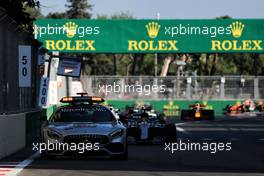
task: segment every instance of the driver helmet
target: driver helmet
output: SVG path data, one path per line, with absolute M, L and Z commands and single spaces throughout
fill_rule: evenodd
M 195 108 L 200 108 L 200 103 L 198 102 L 195 103 Z
M 251 105 L 250 104 L 250 100 L 248 99 L 244 101 L 244 105 L 247 106 Z

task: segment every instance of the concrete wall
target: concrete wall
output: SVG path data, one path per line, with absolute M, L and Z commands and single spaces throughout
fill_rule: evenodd
M 18 114 L 6 115 L 0 115 L 0 158 L 2 158 L 11 154 L 25 147 L 26 143 L 26 116 L 23 112 Z

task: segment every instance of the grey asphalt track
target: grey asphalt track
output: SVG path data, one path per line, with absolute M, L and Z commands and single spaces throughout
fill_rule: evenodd
M 59 158 L 52 160 L 44 160 L 40 158 L 36 158 L 33 162 L 19 173 L 20 176 L 49 176 L 53 175 L 60 176 L 81 176 L 85 175 L 89 176 L 134 175 L 140 175 L 145 176 L 149 175 L 158 176 L 168 175 L 185 176 L 199 176 L 204 175 L 217 176 L 228 175 L 232 176 L 241 175 L 264 175 L 264 117 L 245 117 L 240 119 L 234 118 L 224 118 L 219 120 L 207 122 L 189 122 L 177 124 L 178 136 L 178 140 L 187 142 L 210 143 L 222 142 L 224 143 L 231 142 L 232 151 L 219 151 L 213 154 L 208 151 L 176 151 L 172 154 L 169 150 L 165 150 L 165 146 L 157 145 L 129 145 L 129 157 L 127 161 L 112 160 L 109 158 L 92 158 L 88 157 L 82 158 Z M 4 160 L 13 161 L 8 158 Z M 16 158 L 16 156 L 11 157 Z

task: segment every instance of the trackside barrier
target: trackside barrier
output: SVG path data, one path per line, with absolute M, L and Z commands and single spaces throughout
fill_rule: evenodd
M 34 142 L 40 141 L 40 132 L 42 121 L 42 111 L 40 110 L 37 111 L 29 112 L 25 114 L 26 120 L 26 145 L 29 146 Z
M 34 40 L 32 35 L 26 31 L 23 30 L 14 20 L 10 18 L 5 10 L 0 7 L 0 80 L 0 155 L 0 159 L 15 152 L 30 144 L 33 141 L 39 139 L 40 124 L 39 119 L 40 110 L 36 110 L 38 107 L 37 97 L 38 95 L 41 75 L 38 70 L 38 61 L 39 47 L 42 45 L 36 40 Z M 24 45 L 31 46 L 31 68 L 27 68 L 27 73 L 31 73 L 30 79 L 31 83 L 27 86 L 19 84 L 19 50 L 19 45 Z
M 0 159 L 16 152 L 22 149 L 26 146 L 31 146 L 33 142 L 39 141 L 40 139 L 40 132 L 42 121 L 41 116 L 42 118 L 42 113 L 39 109 L 38 111 L 23 113 L 7 115 L 0 115 Z
M 26 143 L 26 116 L 23 112 L 18 114 L 6 115 L 0 115 L 0 158 L 2 158 L 11 154 L 25 147 Z
M 209 100 L 225 100 L 248 99 L 264 99 L 264 76 L 229 75 L 221 76 L 168 76 L 164 77 L 144 76 L 100 76 L 98 75 L 94 76 L 90 75 L 88 76 L 84 76 L 82 80 L 82 86 L 78 86 L 78 81 L 72 81 L 72 90 L 81 89 L 88 92 L 89 95 L 99 95 L 104 97 L 109 100 L 131 100 L 135 99 L 154 100 L 167 100 L 171 99 L 176 100 L 200 100 L 204 99 Z M 139 89 L 136 88 L 143 88 Z
M 216 116 L 219 117 L 223 115 L 223 109 L 229 104 L 234 104 L 238 101 L 236 100 L 228 100 L 224 101 L 214 100 L 209 100 L 208 99 L 207 104 L 210 108 L 214 109 L 215 113 Z M 171 101 L 169 100 L 145 100 L 147 101 L 143 101 L 143 103 L 149 104 L 153 106 L 154 109 L 161 112 L 162 110 L 163 112 L 163 107 L 169 103 Z M 132 105 L 136 103 L 138 101 L 130 100 L 132 101 L 111 100 L 113 101 L 109 100 L 111 101 L 107 101 L 108 105 L 112 105 L 113 106 L 121 109 L 122 111 L 128 105 Z M 179 106 L 179 109 L 188 109 L 189 107 L 189 105 L 193 104 L 198 101 L 202 103 L 204 101 L 202 100 L 170 100 L 173 101 L 173 104 Z
M 165 105 L 168 105 L 170 101 L 173 101 L 173 104 L 179 106 L 179 109 L 188 109 L 190 104 L 193 104 L 198 101 L 198 102 L 202 103 L 205 101 L 203 100 L 137 100 L 139 101 L 133 100 L 109 100 L 105 102 L 107 105 L 111 105 L 122 110 L 123 110 L 127 107 L 125 106 L 130 106 L 135 104 L 138 103 L 144 104 L 148 104 L 152 105 L 154 109 L 160 112 L 162 112 Z M 234 104 L 238 101 L 244 101 L 242 100 L 208 100 L 207 103 L 208 107 L 214 109 L 216 118 L 222 117 L 224 112 L 223 109 L 229 104 Z M 56 108 L 56 106 L 50 106 L 44 109 L 43 110 L 43 114 L 47 116 L 48 119 L 55 110 Z

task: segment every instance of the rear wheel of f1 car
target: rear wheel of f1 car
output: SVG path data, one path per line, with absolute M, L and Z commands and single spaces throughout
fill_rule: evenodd
M 175 124 L 167 124 L 164 129 L 165 141 L 166 143 L 171 142 L 176 142 L 177 140 L 177 133 Z

